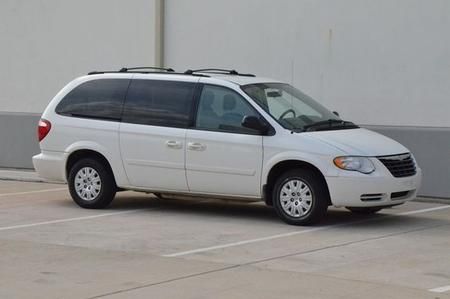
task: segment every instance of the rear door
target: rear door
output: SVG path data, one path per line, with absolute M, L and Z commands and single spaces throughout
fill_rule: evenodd
M 259 116 L 258 112 L 239 94 L 234 90 L 221 86 L 205 84 L 202 88 L 199 98 L 197 113 L 194 127 L 187 131 L 186 142 L 186 172 L 189 188 L 193 192 L 252 197 L 261 197 L 260 183 L 263 154 L 263 136 L 253 130 L 242 127 L 241 123 L 244 116 L 249 115 Z
M 123 163 L 129 180 L 132 186 L 158 190 L 188 191 L 185 170 L 185 145 L 186 129 L 191 120 L 192 113 L 194 89 L 198 78 L 183 78 L 183 81 L 177 81 L 176 75 L 163 79 L 159 77 L 155 79 L 149 79 L 148 75 L 136 75 L 131 82 L 125 102 L 120 131 L 120 145 Z

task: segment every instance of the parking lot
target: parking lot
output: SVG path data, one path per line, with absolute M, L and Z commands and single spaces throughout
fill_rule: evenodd
M 326 222 L 310 227 L 294 227 L 282 223 L 271 209 L 259 203 L 247 203 L 201 200 L 159 200 L 146 193 L 120 192 L 108 210 L 86 210 L 73 205 L 65 185 L 9 181 L 0 181 L 0 298 L 246 298 L 450 298 L 450 205 L 434 203 L 415 202 L 385 210 L 378 215 L 368 216 L 354 215 L 344 209 L 330 208 Z

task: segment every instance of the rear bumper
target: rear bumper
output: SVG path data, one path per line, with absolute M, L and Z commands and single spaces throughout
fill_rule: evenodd
M 361 207 L 386 206 L 400 204 L 415 198 L 418 190 L 420 186 L 422 177 L 421 171 L 418 167 L 416 175 L 402 178 L 396 178 L 391 175 L 387 175 L 374 177 L 367 175 L 360 175 L 329 177 L 326 178 L 331 197 L 331 201 L 334 206 L 340 207 L 344 206 L 349 207 Z M 407 192 L 406 194 L 396 192 Z
M 39 176 L 40 177 L 49 180 L 59 182 L 66 182 L 65 165 L 67 158 L 68 154 L 63 152 L 58 152 L 44 151 L 40 154 L 36 155 L 32 157 L 34 167 Z

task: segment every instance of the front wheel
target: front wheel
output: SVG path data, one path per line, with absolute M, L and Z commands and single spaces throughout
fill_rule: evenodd
M 94 159 L 88 158 L 84 158 L 75 163 L 70 170 L 68 179 L 69 191 L 75 203 L 84 208 L 97 209 L 104 208 L 108 206 L 114 198 L 117 189 L 113 175 L 109 169 L 102 163 Z
M 305 169 L 296 169 L 285 172 L 276 182 L 273 191 L 273 201 L 275 209 L 279 217 L 288 224 L 297 225 L 307 225 L 319 222 L 325 215 L 328 207 L 329 195 L 326 186 L 318 173 Z

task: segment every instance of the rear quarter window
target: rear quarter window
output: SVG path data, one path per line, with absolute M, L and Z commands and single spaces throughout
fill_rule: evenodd
M 130 79 L 98 79 L 96 80 L 88 81 L 81 84 L 76 87 L 65 96 L 57 106 L 55 110 L 58 114 L 70 116 L 120 121 L 124 101 L 129 84 Z

